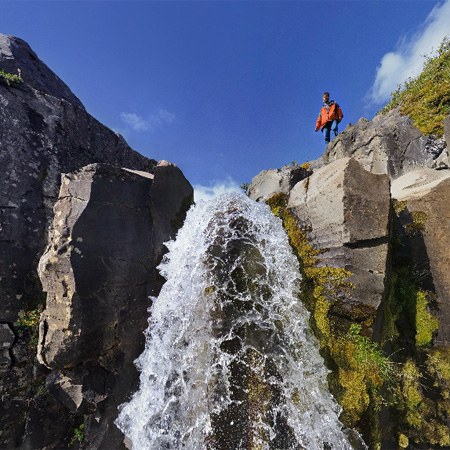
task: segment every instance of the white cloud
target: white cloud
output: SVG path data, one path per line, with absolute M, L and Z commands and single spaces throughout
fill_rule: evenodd
M 132 113 L 122 112 L 120 115 L 121 119 L 129 126 L 133 129 L 137 131 L 143 131 L 148 130 L 149 126 L 148 122 L 142 117 L 134 113 Z
M 123 112 L 120 115 L 123 122 L 136 131 L 153 131 L 158 128 L 159 128 L 165 124 L 171 124 L 175 120 L 176 116 L 168 111 L 161 108 L 157 113 L 145 118 L 135 113 Z
M 230 176 L 227 179 L 215 182 L 212 186 L 194 185 L 194 198 L 195 202 L 209 200 L 217 197 L 223 194 L 231 192 L 243 192 L 237 183 Z
M 378 104 L 384 102 L 389 99 L 390 93 L 397 89 L 399 85 L 405 82 L 408 78 L 417 76 L 421 72 L 424 62 L 424 56 L 436 51 L 445 36 L 450 36 L 450 0 L 447 0 L 435 6 L 419 29 L 412 37 L 408 38 L 403 37 L 397 45 L 395 50 L 384 55 L 377 70 L 375 81 L 370 91 L 369 95 L 372 102 Z

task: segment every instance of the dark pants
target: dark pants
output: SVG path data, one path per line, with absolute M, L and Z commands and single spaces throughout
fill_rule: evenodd
M 334 135 L 335 138 L 338 134 L 338 120 L 328 121 L 327 123 L 323 128 L 322 130 L 324 134 L 324 138 L 326 143 L 330 143 L 330 139 L 331 131 L 335 134 Z

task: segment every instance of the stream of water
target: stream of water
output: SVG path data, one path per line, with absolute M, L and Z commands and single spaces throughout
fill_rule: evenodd
M 318 343 L 308 324 L 309 314 L 298 299 L 301 275 L 280 220 L 273 216 L 266 205 L 259 204 L 238 193 L 230 193 L 209 201 L 201 201 L 189 211 L 184 225 L 175 240 L 167 244 L 169 249 L 159 268 L 167 281 L 150 309 L 149 327 L 146 332 L 146 348 L 136 363 L 140 372 L 140 387 L 129 402 L 121 406 L 116 424 L 132 443 L 133 450 L 185 449 L 190 450 L 234 450 L 245 449 L 312 450 L 353 449 L 338 419 L 341 410 L 329 392 L 326 377 L 328 372 L 320 355 Z

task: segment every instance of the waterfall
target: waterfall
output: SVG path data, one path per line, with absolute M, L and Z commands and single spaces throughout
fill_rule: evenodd
M 328 372 L 318 350 L 318 343 L 308 324 L 309 314 L 298 299 L 301 275 L 281 223 L 265 205 L 256 203 L 241 194 L 230 193 L 209 201 L 200 202 L 189 211 L 184 225 L 175 241 L 168 242 L 169 251 L 158 268 L 167 281 L 150 309 L 149 327 L 146 331 L 146 348 L 136 362 L 140 374 L 140 387 L 129 402 L 121 406 L 116 424 L 132 443 L 133 450 L 184 449 L 191 450 L 215 450 L 262 449 L 296 450 L 353 449 L 338 419 L 340 409 L 328 390 L 326 378 Z

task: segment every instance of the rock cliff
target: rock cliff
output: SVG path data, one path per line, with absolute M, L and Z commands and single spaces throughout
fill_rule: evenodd
M 248 188 L 248 195 L 258 201 L 265 201 L 282 220 L 298 258 L 303 275 L 302 300 L 312 313 L 311 323 L 320 341 L 323 354 L 331 370 L 330 385 L 343 410 L 341 418 L 345 424 L 360 431 L 371 448 L 423 448 L 439 448 L 450 445 L 450 434 L 448 430 L 450 404 L 446 393 L 450 387 L 450 379 L 447 368 L 450 360 L 449 318 L 450 314 L 449 254 L 450 220 L 450 172 L 448 164 L 448 148 L 450 133 L 450 116 L 445 122 L 445 139 L 422 135 L 407 116 L 402 116 L 397 109 L 368 121 L 363 119 L 348 127 L 331 143 L 319 160 L 302 164 L 303 174 L 298 177 L 300 166 L 287 166 L 280 170 L 267 170 L 256 176 Z
M 0 161 L 4 175 L 0 182 L 0 343 L 2 350 L 0 365 L 0 448 L 65 448 L 79 445 L 85 435 L 90 437 L 92 448 L 119 448 L 123 446 L 120 434 L 111 424 L 118 405 L 134 386 L 137 374 L 132 361 L 142 350 L 149 295 L 157 294 L 162 282 L 154 269 L 164 251 L 163 242 L 176 234 L 192 201 L 192 189 L 180 170 L 171 164 L 146 158 L 129 147 L 122 137 L 107 128 L 86 112 L 81 102 L 70 90 L 37 56 L 25 42 L 15 37 L 0 35 L 0 69 L 11 76 L 21 74 L 10 82 L 0 79 Z M 41 312 L 46 304 L 39 337 L 37 329 Z M 41 283 L 38 277 L 38 262 L 45 249 L 40 265 Z M 36 348 L 39 340 L 39 347 L 39 365 L 36 360 Z

